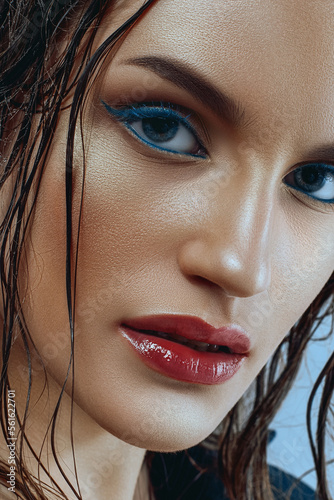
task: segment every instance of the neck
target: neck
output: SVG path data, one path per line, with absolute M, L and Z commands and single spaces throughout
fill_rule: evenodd
M 100 500 L 108 498 L 110 500 L 148 500 L 148 478 L 144 462 L 145 450 L 126 443 L 103 429 L 77 405 L 73 403 L 70 397 L 65 391 L 62 396 L 54 436 L 55 448 L 60 465 L 77 491 L 76 471 L 82 500 Z M 45 375 L 42 369 L 35 364 L 32 373 L 32 390 L 30 398 L 29 412 L 26 422 L 25 431 L 30 444 L 37 455 L 41 452 L 41 463 L 47 467 L 53 479 L 71 500 L 78 498 L 67 483 L 59 469 L 52 452 L 50 423 L 61 391 L 60 386 L 48 375 L 48 386 L 44 388 Z M 15 390 L 16 411 L 22 421 L 27 397 L 27 371 L 21 368 L 26 365 L 25 354 L 17 347 L 15 354 L 15 363 L 9 363 L 9 378 L 11 389 Z M 26 444 L 23 444 L 23 455 L 28 470 L 38 477 L 38 463 Z M 0 457 L 7 462 L 8 454 L 7 442 L 1 437 Z M 45 472 L 40 472 L 41 480 L 51 487 L 52 482 Z M 51 494 L 46 493 L 48 498 L 57 498 Z M 71 440 L 72 439 L 75 457 L 74 461 Z M 72 437 L 71 436 L 71 417 L 72 419 Z

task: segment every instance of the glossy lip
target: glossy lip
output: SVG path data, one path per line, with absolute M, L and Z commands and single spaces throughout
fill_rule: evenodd
M 181 381 L 209 385 L 221 384 L 229 379 L 238 371 L 250 351 L 250 340 L 246 332 L 237 325 L 232 325 L 216 328 L 197 317 L 193 316 L 167 315 L 159 315 L 127 319 L 120 326 L 121 335 L 131 346 L 146 365 L 164 375 Z M 168 339 L 154 336 L 154 332 L 163 332 L 180 336 L 190 341 L 196 341 L 228 347 L 233 352 L 202 352 Z
M 224 326 L 220 328 L 216 328 L 198 317 L 192 316 L 168 315 L 157 315 L 128 319 L 122 323 L 136 330 L 150 330 L 164 332 L 170 334 L 175 334 L 183 337 L 189 340 L 197 341 L 229 347 L 234 353 L 245 354 L 250 350 L 250 340 L 248 335 L 239 325 L 234 325 Z

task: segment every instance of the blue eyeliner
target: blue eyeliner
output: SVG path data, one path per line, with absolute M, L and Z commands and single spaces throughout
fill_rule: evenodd
M 131 125 L 134 122 L 149 118 L 162 118 L 171 120 L 175 120 L 178 124 L 182 124 L 186 128 L 192 133 L 201 148 L 204 148 L 198 138 L 196 132 L 187 119 L 190 115 L 183 117 L 178 111 L 178 106 L 175 110 L 170 103 L 147 103 L 143 103 L 135 105 L 124 106 L 121 108 L 113 108 L 101 99 L 102 103 L 108 112 L 110 114 L 119 121 L 124 124 L 124 126 L 142 142 L 152 149 L 185 156 L 189 156 L 195 158 L 200 158 L 205 159 L 206 155 L 188 153 L 158 146 L 152 143 L 141 136 L 137 132 Z
M 171 133 L 173 134 L 173 126 L 177 133 L 180 124 L 184 126 L 193 136 L 197 142 L 200 148 L 205 149 L 199 140 L 196 132 L 187 119 L 192 115 L 184 117 L 180 112 L 181 107 L 167 102 L 138 103 L 117 108 L 112 107 L 102 100 L 100 100 L 110 115 L 125 126 L 139 141 L 152 149 L 165 152 L 200 159 L 208 158 L 206 154 L 194 154 L 183 151 L 179 151 L 160 146 L 144 138 L 136 131 L 132 125 L 136 122 L 147 119 L 157 119 L 166 120 L 166 129 L 170 128 Z M 334 166 L 321 163 L 309 163 L 298 167 L 293 171 L 294 175 L 298 172 L 302 172 L 305 167 L 312 167 L 326 179 L 333 182 L 334 187 Z M 286 185 L 295 190 L 320 203 L 329 204 L 334 204 L 334 198 L 328 200 L 324 199 L 318 198 L 305 188 L 299 187 L 295 179 L 293 184 L 285 182 Z M 166 143 L 169 139 L 160 141 Z M 170 120 L 169 125 L 167 120 Z
M 331 178 L 333 179 L 329 182 L 333 182 L 333 189 L 334 187 L 334 166 L 328 165 L 329 164 L 317 163 L 308 163 L 308 164 L 298 167 L 295 171 L 295 172 L 300 171 L 302 171 L 304 167 L 311 166 L 318 166 L 318 170 L 322 172 L 324 176 L 325 179 Z M 330 204 L 334 204 L 334 198 L 328 200 L 315 197 L 309 192 L 307 192 L 301 188 L 297 186 L 286 183 L 288 186 L 297 191 L 302 193 L 307 196 L 321 203 Z M 329 173 L 329 178 L 328 175 L 328 171 Z

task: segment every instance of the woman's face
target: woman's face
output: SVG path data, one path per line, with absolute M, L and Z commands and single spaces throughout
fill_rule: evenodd
M 170 451 L 192 446 L 209 435 L 238 400 L 287 333 L 323 287 L 334 269 L 334 94 L 333 87 L 334 65 L 333 1 L 277 0 L 268 1 L 159 0 L 130 31 L 112 60 L 107 61 L 89 94 L 83 117 L 86 163 L 78 260 L 75 329 L 75 402 L 104 428 L 132 444 L 154 450 Z M 63 111 L 42 182 L 32 227 L 28 253 L 28 289 L 24 307 L 27 323 L 50 375 L 61 384 L 67 372 L 70 345 L 65 283 L 65 172 L 64 165 L 68 112 Z M 128 341 L 120 325 L 137 317 L 164 315 L 196 316 L 217 328 L 234 324 L 247 331 L 250 341 L 249 352 L 232 377 L 217 381 L 212 375 L 184 380 L 184 366 L 180 375 L 147 364 Z M 123 7 L 107 16 L 97 35 L 101 44 L 142 2 L 124 2 Z M 78 132 L 74 160 L 74 222 L 78 216 L 82 177 L 81 139 Z M 163 357 L 167 351 L 159 348 L 162 340 L 154 337 L 157 355 Z M 198 351 L 189 346 L 185 355 L 199 357 Z

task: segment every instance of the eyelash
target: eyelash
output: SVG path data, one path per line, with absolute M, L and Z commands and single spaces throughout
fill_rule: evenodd
M 302 180 L 302 175 L 315 175 L 315 179 L 313 179 L 313 182 L 316 182 L 320 176 L 321 183 L 320 187 L 314 192 L 316 192 L 324 188 L 323 181 L 325 180 L 329 181 L 332 185 L 332 192 L 331 194 L 332 198 L 328 199 L 324 199 L 318 198 L 309 193 L 312 191 L 306 192 L 301 188 L 286 181 L 285 180 L 285 184 L 290 187 L 296 191 L 300 192 L 315 202 L 323 205 L 323 204 L 331 206 L 332 205 L 334 209 L 334 166 L 326 164 L 319 162 L 314 162 L 303 165 L 296 168 L 285 176 L 285 179 L 292 177 L 294 181 L 299 178 L 298 182 L 306 184 L 308 183 Z
M 208 153 L 200 140 L 196 131 L 189 121 L 191 114 L 189 111 L 179 105 L 167 102 L 146 102 L 129 105 L 118 108 L 114 108 L 102 101 L 103 104 L 111 116 L 121 123 L 136 136 L 136 138 L 150 148 L 176 155 L 186 156 L 199 159 L 207 159 Z M 320 163 L 309 163 L 298 167 L 286 175 L 284 179 L 291 178 L 290 182 L 282 180 L 287 186 L 320 204 L 334 205 L 334 190 L 333 192 L 333 198 L 328 200 L 316 198 L 310 194 L 311 190 L 303 189 L 296 185 L 296 180 L 299 176 L 299 183 L 308 184 L 302 180 L 303 173 L 309 173 L 313 170 L 313 175 L 316 171 L 316 177 L 321 177 L 328 180 L 333 183 L 333 190 L 334 188 L 334 166 L 327 165 Z M 133 125 L 136 124 L 137 129 L 142 129 L 140 132 L 147 136 L 143 124 L 145 119 L 146 128 L 148 127 L 154 133 L 152 125 L 152 120 L 156 120 L 155 125 L 156 128 L 162 127 L 158 134 L 166 134 L 166 123 L 168 128 L 173 126 L 177 134 L 181 129 L 180 124 L 186 134 L 186 140 L 181 141 L 182 145 L 186 142 L 193 140 L 193 145 L 192 152 L 188 152 L 159 146 L 142 137 Z M 170 142 L 170 136 L 164 141 L 159 140 L 162 144 Z M 323 188 L 322 184 L 319 189 Z M 155 142 L 159 142 L 157 138 Z
M 191 124 L 188 119 L 191 115 L 191 113 L 186 114 L 187 110 L 176 104 L 160 102 L 143 103 L 139 103 L 132 105 L 124 106 L 120 108 L 113 108 L 103 101 L 102 103 L 110 114 L 118 121 L 122 123 L 129 130 L 142 142 L 152 149 L 163 151 L 184 156 L 189 156 L 194 158 L 205 159 L 208 155 L 206 150 L 198 136 L 197 132 Z M 138 132 L 132 125 L 145 120 L 161 120 L 160 125 L 169 120 L 171 124 L 178 124 L 176 131 L 180 131 L 180 125 L 183 126 L 184 131 L 188 133 L 188 140 L 192 137 L 196 143 L 196 152 L 179 151 L 166 147 L 161 147 L 156 145 L 140 136 Z M 159 122 L 155 124 L 158 126 Z

